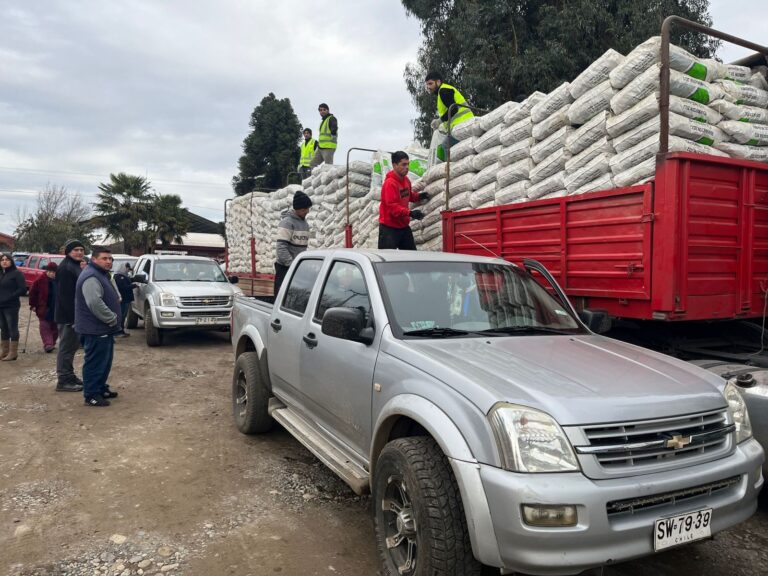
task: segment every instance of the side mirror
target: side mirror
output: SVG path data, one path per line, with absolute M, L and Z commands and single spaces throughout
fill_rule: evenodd
M 232 275 L 233 276 L 229 276 L 228 279 L 231 284 L 237 284 L 239 281 L 239 277 Z
M 146 274 L 142 273 L 137 273 L 139 274 L 134 274 L 132 281 L 137 283 L 146 284 L 147 282 L 147 278 Z
M 357 308 L 335 307 L 329 309 L 324 313 L 322 321 L 322 333 L 332 337 L 359 342 L 368 345 L 372 343 L 374 339 L 374 333 L 373 329 L 365 326 L 365 316 L 363 311 Z
M 603 310 L 598 310 L 584 309 L 578 312 L 579 317 L 590 330 L 598 334 L 603 334 L 609 331 L 612 326 L 611 318 L 607 312 Z

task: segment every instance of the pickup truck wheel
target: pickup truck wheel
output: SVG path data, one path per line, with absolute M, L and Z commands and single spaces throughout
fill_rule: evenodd
M 274 421 L 269 414 L 268 408 L 270 393 L 263 378 L 257 352 L 244 352 L 237 358 L 233 378 L 233 412 L 236 424 L 240 432 L 247 434 L 265 433 L 271 429 Z
M 139 318 L 137 314 L 129 307 L 126 317 L 126 328 L 131 329 L 136 329 L 138 325 L 138 320 Z
M 150 308 L 148 306 L 145 310 L 144 320 L 146 343 L 149 347 L 154 347 L 161 346 L 163 342 L 163 331 L 154 325 Z
M 433 439 L 428 437 L 410 437 L 394 440 L 385 446 L 376 464 L 373 488 L 374 521 L 377 544 L 386 576 L 479 576 L 483 567 L 473 556 L 462 503 L 458 487 L 447 459 Z

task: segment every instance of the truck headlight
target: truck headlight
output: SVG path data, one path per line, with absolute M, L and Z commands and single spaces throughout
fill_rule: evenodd
M 736 382 L 732 380 L 727 383 L 723 393 L 728 405 L 728 410 L 736 427 L 736 442 L 740 443 L 752 437 L 752 429 L 747 406 L 742 396 L 735 383 Z
M 562 429 L 553 418 L 544 412 L 523 406 L 503 403 L 499 403 L 492 408 L 489 418 L 499 450 L 503 468 L 514 472 L 535 473 L 565 472 L 578 471 L 579 467 L 574 451 Z
M 176 307 L 176 299 L 174 295 L 170 293 L 162 293 L 159 295 L 160 301 L 160 305 L 164 307 Z

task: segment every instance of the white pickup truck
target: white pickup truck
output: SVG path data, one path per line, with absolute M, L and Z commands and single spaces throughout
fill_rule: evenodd
M 339 250 L 304 252 L 293 262 L 274 304 L 238 295 L 233 310 L 233 341 L 236 359 L 232 389 L 234 419 L 243 433 L 266 433 L 276 420 L 359 493 L 372 491 L 376 538 L 386 576 L 479 575 L 483 564 L 506 574 L 517 572 L 544 575 L 575 574 L 590 568 L 640 557 L 709 537 L 752 516 L 763 484 L 763 450 L 753 437 L 748 413 L 737 384 L 687 363 L 594 333 L 600 315 L 579 317 L 545 268 L 533 261 L 526 264 L 548 282 L 554 297 L 526 270 L 502 260 L 443 253 Z
M 215 260 L 203 257 L 180 255 L 154 255 L 142 255 L 135 264 L 132 282 L 137 285 L 134 291 L 134 300 L 127 315 L 126 324 L 129 329 L 136 328 L 140 317 L 144 322 L 147 346 L 161 346 L 168 330 L 183 329 L 229 329 L 234 296 L 242 291 L 232 284 L 237 283 L 237 277 L 227 278 Z

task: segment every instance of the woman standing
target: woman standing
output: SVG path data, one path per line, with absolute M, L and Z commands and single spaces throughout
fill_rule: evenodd
M 22 273 L 17 270 L 14 262 L 9 254 L 3 253 L 0 256 L 0 360 L 5 361 L 16 360 L 18 355 L 19 332 L 18 325 L 19 321 L 20 297 L 26 293 L 26 284 Z
M 39 328 L 45 352 L 49 353 L 54 350 L 58 336 L 57 324 L 54 320 L 56 293 L 56 271 L 58 267 L 55 262 L 50 262 L 46 267 L 46 273 L 35 281 L 30 288 L 29 301 L 30 308 L 35 311 L 39 319 Z

